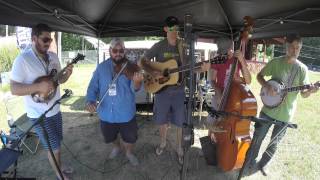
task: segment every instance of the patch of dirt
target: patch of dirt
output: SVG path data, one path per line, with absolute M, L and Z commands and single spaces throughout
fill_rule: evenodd
M 176 139 L 176 133 L 175 128 L 171 126 L 168 132 L 168 142 L 165 152 L 158 157 L 155 153 L 155 148 L 160 140 L 158 128 L 152 120 L 152 113 L 139 112 L 137 116 L 137 120 L 139 125 L 139 137 L 134 151 L 140 162 L 139 167 L 134 167 L 128 162 L 123 153 L 113 160 L 109 160 L 108 156 L 111 150 L 111 144 L 105 144 L 100 130 L 99 121 L 96 116 L 90 116 L 86 113 L 76 112 L 63 112 L 64 126 L 64 140 L 62 146 L 62 162 L 71 166 L 74 170 L 73 179 L 78 180 L 103 180 L 107 179 L 128 180 L 176 180 L 180 179 L 180 175 L 181 167 L 178 163 L 175 149 Z M 195 122 L 195 144 L 191 147 L 187 153 L 188 163 L 187 180 L 218 179 L 236 179 L 238 172 L 234 171 L 226 173 L 216 167 L 207 165 L 204 158 L 201 154 L 201 148 L 199 138 L 206 135 L 207 131 L 203 129 L 203 120 Z M 24 154 L 19 158 L 18 167 L 18 177 L 34 177 L 45 180 L 51 179 L 55 180 L 55 175 L 52 170 L 47 159 L 47 154 L 40 146 L 35 155 L 30 153 L 24 149 Z M 34 144 L 35 138 L 27 138 L 27 144 Z

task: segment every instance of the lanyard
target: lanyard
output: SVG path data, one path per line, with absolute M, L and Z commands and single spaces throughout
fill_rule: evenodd
M 38 60 L 41 64 L 43 68 L 45 71 L 46 75 L 50 74 L 49 73 L 49 62 L 50 64 L 49 58 L 47 58 L 47 61 L 40 57 L 38 53 L 35 49 L 33 49 L 36 56 Z M 48 56 L 46 53 L 46 57 L 49 57 Z
M 121 73 L 127 65 L 128 63 L 127 61 L 122 67 L 121 69 L 112 80 L 111 84 L 115 83 L 118 78 L 119 77 Z M 97 108 L 97 111 L 100 106 L 106 95 L 109 91 L 110 87 L 108 87 L 106 92 L 104 94 L 99 103 L 99 105 L 98 103 L 96 110 Z

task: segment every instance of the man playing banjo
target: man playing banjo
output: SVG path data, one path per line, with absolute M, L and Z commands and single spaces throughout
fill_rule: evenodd
M 302 41 L 300 37 L 295 35 L 291 35 L 286 38 L 286 56 L 276 58 L 272 60 L 258 73 L 257 78 L 258 81 L 266 91 L 269 96 L 274 96 L 278 94 L 278 92 L 269 82 L 265 80 L 265 76 L 271 76 L 271 79 L 275 79 L 282 82 L 287 87 L 304 85 L 309 84 L 308 70 L 306 65 L 305 65 L 297 59 L 300 53 L 302 45 Z M 266 176 L 264 168 L 271 159 L 275 152 L 278 144 L 285 134 L 287 125 L 275 125 L 273 129 L 270 142 L 262 157 L 258 163 L 255 162 L 258 155 L 261 144 L 272 124 L 270 123 L 263 123 L 255 122 L 255 129 L 251 146 L 247 153 L 249 165 L 248 173 L 254 169 L 258 168 L 262 173 L 262 174 Z M 260 113 L 260 117 L 271 120 L 276 120 L 284 122 L 288 122 L 292 120 L 296 108 L 298 91 L 288 92 L 282 102 L 277 106 L 272 107 L 264 105 Z M 311 93 L 314 93 L 318 91 L 318 87 L 311 84 L 308 89 L 301 90 L 300 93 L 303 98 L 309 97 Z

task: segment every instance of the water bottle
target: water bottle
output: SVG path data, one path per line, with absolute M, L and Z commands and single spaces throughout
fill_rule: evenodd
M 12 128 L 14 125 L 14 121 L 12 115 L 7 115 L 7 121 L 10 128 Z
M 6 135 L 2 130 L 1 132 L 1 140 L 4 145 L 8 144 L 7 143 L 7 139 Z
M 10 128 L 9 132 L 10 136 L 10 138 L 15 137 L 16 137 L 16 125 L 14 124 L 15 122 L 12 115 L 10 114 L 8 114 L 7 117 L 7 121 Z

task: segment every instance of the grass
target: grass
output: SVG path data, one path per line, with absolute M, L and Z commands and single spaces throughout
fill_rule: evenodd
M 84 95 L 85 97 L 87 88 L 92 76 L 92 74 L 96 66 L 95 64 L 86 64 L 82 65 L 78 65 L 74 66 L 73 73 L 69 80 L 65 83 L 61 85 L 61 90 L 66 89 L 70 89 L 73 91 L 73 95 L 69 98 L 67 100 L 63 101 L 62 111 L 83 111 L 85 102 Z M 60 92 L 63 93 L 63 91 Z
M 10 91 L 10 85 L 8 84 L 4 84 L 2 85 L 1 86 L 1 91 L 6 92 Z
M 304 99 L 299 96 L 298 103 L 298 108 L 293 122 L 298 124 L 298 130 L 289 129 L 275 156 L 273 161 L 269 167 L 269 171 L 273 173 L 267 179 L 316 179 L 320 174 L 320 167 L 318 162 L 320 159 L 320 139 L 318 135 L 320 127 L 320 111 L 319 107 L 320 93 L 312 94 L 311 97 Z M 92 64 L 93 65 L 75 65 L 73 74 L 70 78 L 68 82 L 62 85 L 61 89 L 69 88 L 74 92 L 73 96 L 63 101 L 61 108 L 63 112 L 83 112 L 85 102 L 84 97 L 86 93 L 86 89 L 91 78 L 93 72 L 96 65 Z M 0 129 L 7 129 L 6 114 L 3 100 L 0 100 Z M 259 110 L 262 105 L 259 96 L 258 97 L 260 87 L 254 77 L 251 85 L 251 89 L 257 98 Z M 310 79 L 312 83 L 320 79 L 320 73 L 310 72 Z M 23 103 L 21 98 L 17 98 L 17 102 L 14 102 L 16 110 L 23 110 Z M 247 178 L 249 179 L 262 179 L 264 177 L 257 175 Z M 266 144 L 269 140 L 267 136 L 262 147 L 262 151 L 266 146 Z M 3 98 L 3 93 L 0 94 Z

